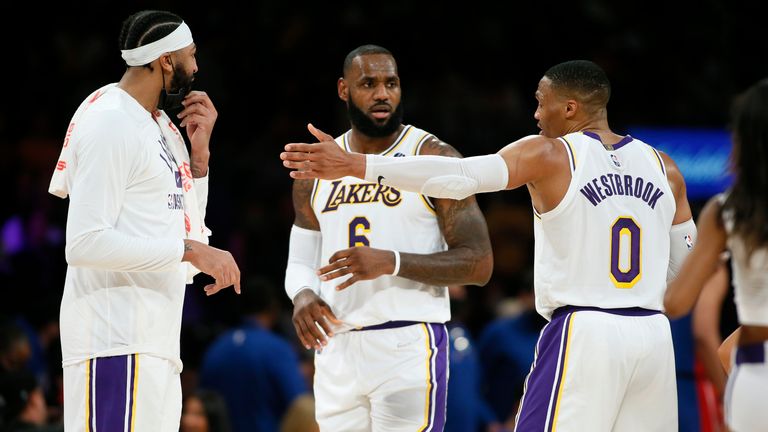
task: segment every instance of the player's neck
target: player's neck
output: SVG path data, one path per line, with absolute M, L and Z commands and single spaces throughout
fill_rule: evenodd
M 160 77 L 148 69 L 144 68 L 128 68 L 119 82 L 118 86 L 135 99 L 150 113 L 154 112 L 157 108 L 160 92 Z
M 404 125 L 401 124 L 392 134 L 384 137 L 372 137 L 365 135 L 353 127 L 351 135 L 348 144 L 352 151 L 365 154 L 375 154 L 380 153 L 391 147 L 397 138 L 402 132 Z
M 579 132 L 591 132 L 597 134 L 605 142 L 612 142 L 616 140 L 620 140 L 623 137 L 616 134 L 611 130 L 606 118 L 600 118 L 598 119 L 588 119 L 574 124 L 568 131 L 568 133 Z

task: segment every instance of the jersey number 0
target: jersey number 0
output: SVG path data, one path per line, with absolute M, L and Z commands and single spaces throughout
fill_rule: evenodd
M 624 289 L 632 288 L 641 277 L 641 227 L 630 217 L 623 216 L 618 218 L 611 227 L 611 241 L 610 278 L 616 287 Z

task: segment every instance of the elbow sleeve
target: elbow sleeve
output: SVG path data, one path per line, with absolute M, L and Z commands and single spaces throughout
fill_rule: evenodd
M 689 253 L 696 241 L 697 235 L 697 230 L 692 218 L 689 220 L 673 226 L 670 230 L 670 256 L 667 277 L 668 282 L 674 278 L 678 273 L 686 257 Z
M 400 158 L 394 158 L 376 155 L 366 155 L 366 180 L 437 198 L 463 199 L 477 193 L 498 191 L 506 188 L 508 181 L 508 169 L 502 155 L 494 154 L 461 159 L 439 156 L 412 156 Z
M 289 253 L 285 279 L 285 287 L 286 293 L 291 300 L 302 290 L 308 288 L 319 294 L 320 281 L 316 273 L 320 263 L 322 240 L 321 233 L 317 231 L 305 229 L 294 225 L 291 230 L 289 245 Z

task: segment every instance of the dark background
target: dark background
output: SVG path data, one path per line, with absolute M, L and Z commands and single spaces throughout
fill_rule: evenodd
M 0 182 L 4 187 L 0 218 L 3 242 L 0 256 L 0 315 L 23 317 L 37 327 L 56 320 L 66 267 L 63 245 L 67 203 L 46 193 L 70 117 L 87 94 L 104 84 L 119 80 L 125 69 L 116 43 L 122 20 L 141 9 L 167 9 L 182 16 L 191 27 L 199 51 L 196 87 L 209 93 L 220 114 L 211 143 L 211 181 L 207 224 L 213 229 L 212 245 L 232 251 L 245 278 L 257 275 L 270 280 L 280 292 L 287 255 L 288 235 L 293 217 L 290 196 L 291 181 L 277 156 L 286 142 L 312 140 L 305 127 L 308 121 L 336 136 L 348 128 L 344 106 L 337 98 L 336 85 L 345 55 L 360 44 L 375 43 L 390 49 L 398 60 L 407 123 L 429 130 L 467 156 L 492 152 L 522 136 L 538 132 L 533 118 L 536 84 L 547 68 L 565 60 L 582 58 L 595 61 L 605 69 L 614 87 L 608 115 L 615 132 L 623 133 L 633 125 L 726 127 L 732 97 L 766 74 L 766 27 L 758 2 L 710 1 L 685 2 L 583 0 L 567 2 L 463 2 L 458 4 L 409 2 L 311 2 L 196 3 L 185 1 L 6 5 L 0 16 L 4 82 L 0 112 Z M 494 278 L 487 288 L 470 288 L 459 314 L 476 334 L 499 312 L 498 304 L 518 294 L 532 265 L 531 215 L 527 193 L 523 190 L 479 197 L 493 236 L 496 264 Z M 196 287 L 188 291 L 182 358 L 193 367 L 203 343 L 234 320 L 232 292 L 205 299 L 200 289 L 206 278 L 198 277 Z M 290 303 L 283 297 L 285 319 L 290 315 Z

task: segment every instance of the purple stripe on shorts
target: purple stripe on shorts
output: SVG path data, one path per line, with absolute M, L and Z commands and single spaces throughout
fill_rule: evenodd
M 735 361 L 736 365 L 740 365 L 746 363 L 754 363 L 761 364 L 765 363 L 765 349 L 764 342 L 759 342 L 751 344 L 737 347 Z
M 561 341 L 563 341 L 563 333 L 569 314 L 555 315 L 542 332 L 537 344 L 538 355 L 534 361 L 534 365 L 527 379 L 527 383 L 519 410 L 515 431 L 543 431 L 546 425 L 552 392 L 557 376 L 558 361 L 561 354 Z
M 647 309 L 636 307 L 607 309 L 595 307 L 581 306 L 564 306 L 557 309 L 553 312 L 553 320 L 558 317 L 569 314 L 569 313 L 579 311 L 596 311 L 625 316 L 647 316 L 661 314 L 661 311 Z
M 135 413 L 134 412 L 135 403 L 134 396 L 135 375 L 137 371 L 136 363 L 138 354 L 131 354 L 130 371 L 129 392 L 128 415 L 127 426 L 128 430 L 131 430 L 132 418 Z
M 93 432 L 93 419 L 95 408 L 95 389 L 93 385 L 95 377 L 94 375 L 95 369 L 95 359 L 88 359 L 88 366 L 89 370 L 87 387 L 88 386 L 89 403 L 88 412 L 88 432 Z
M 95 411 L 96 431 L 120 432 L 124 430 L 125 422 L 126 394 L 128 355 L 105 357 L 95 359 L 95 378 L 94 382 L 95 392 Z
M 428 371 L 427 371 L 429 383 L 429 392 L 426 399 L 427 406 L 426 410 L 427 415 L 426 424 L 417 431 L 421 432 L 431 432 L 434 421 L 433 410 L 434 407 L 433 402 L 436 391 L 437 384 L 435 374 L 435 362 L 437 350 L 431 328 L 428 324 L 424 323 L 428 341 L 427 345 L 429 348 Z
M 557 377 L 554 388 L 554 394 L 548 416 L 550 420 L 548 431 L 552 431 L 554 429 L 555 415 L 557 409 L 558 397 L 561 387 L 562 380 L 565 374 L 565 359 L 568 348 L 569 334 L 571 330 L 572 314 L 568 314 L 565 319 L 565 328 L 562 340 L 562 347 L 559 359 L 560 369 L 557 374 Z
M 437 351 L 434 361 L 434 372 L 433 383 L 435 391 L 433 425 L 431 431 L 440 432 L 445 428 L 447 397 L 448 373 L 449 338 L 446 328 L 444 324 L 438 324 L 432 323 L 427 325 L 431 327 L 434 337 L 434 341 Z

